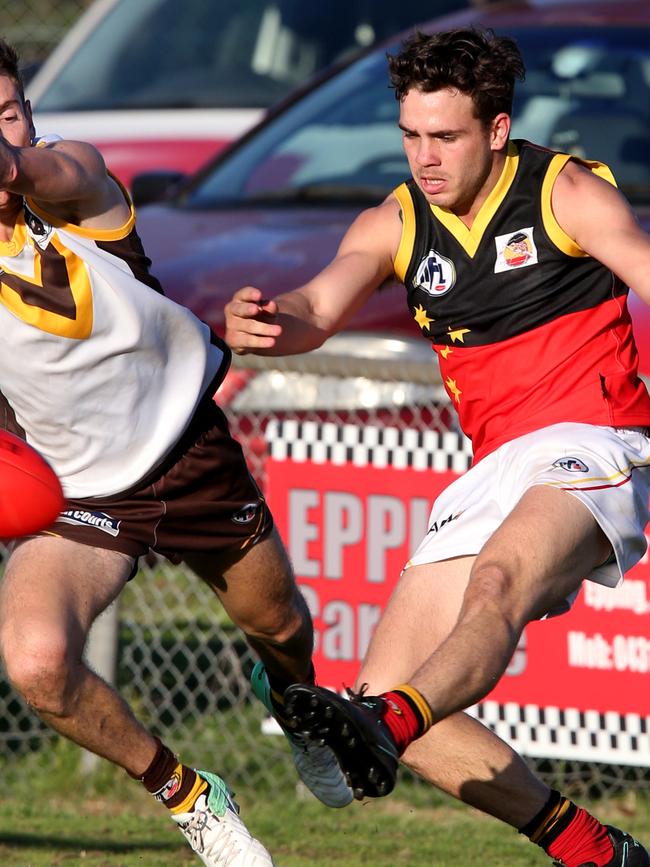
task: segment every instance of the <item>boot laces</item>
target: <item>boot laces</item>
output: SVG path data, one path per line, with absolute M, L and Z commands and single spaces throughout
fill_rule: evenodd
M 221 820 L 210 811 L 199 810 L 194 812 L 189 820 L 181 826 L 186 833 L 193 849 L 197 852 L 218 858 L 221 867 L 228 867 L 234 863 L 236 858 L 241 851 L 237 846 L 235 835 L 227 823 Z M 210 839 L 206 839 L 209 832 Z

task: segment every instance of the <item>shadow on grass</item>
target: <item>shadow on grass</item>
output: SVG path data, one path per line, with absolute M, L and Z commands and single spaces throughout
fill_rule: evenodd
M 102 841 L 96 836 L 87 838 L 77 837 L 62 837 L 44 834 L 0 832 L 0 845 L 35 849 L 80 850 L 116 853 L 131 853 L 139 851 L 167 851 L 171 852 L 180 847 L 181 841 L 158 842 L 150 840 L 132 840 L 128 842 L 110 841 Z

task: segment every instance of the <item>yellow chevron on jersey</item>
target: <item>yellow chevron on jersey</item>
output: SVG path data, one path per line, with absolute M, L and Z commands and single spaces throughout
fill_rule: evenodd
M 84 261 L 67 247 L 54 232 L 50 234 L 47 246 L 42 250 L 28 231 L 22 214 L 16 224 L 11 242 L 0 244 L 0 265 L 2 272 L 0 279 L 0 302 L 12 313 L 26 323 L 45 332 L 73 339 L 86 339 L 91 335 L 93 320 L 92 293 L 90 278 Z M 62 259 L 65 267 L 57 269 L 61 275 L 65 274 L 67 286 L 62 286 L 61 291 L 70 293 L 70 303 L 75 315 L 65 315 L 26 300 L 35 297 L 33 293 L 36 287 L 49 292 L 45 287 L 43 272 L 47 272 L 54 257 Z
M 485 234 L 487 228 L 509 191 L 517 172 L 519 161 L 519 153 L 515 143 L 510 141 L 508 147 L 505 164 L 499 179 L 481 207 L 470 228 L 455 214 L 448 209 L 432 204 L 430 206 L 432 212 L 439 221 L 456 239 L 470 257 L 474 257 Z

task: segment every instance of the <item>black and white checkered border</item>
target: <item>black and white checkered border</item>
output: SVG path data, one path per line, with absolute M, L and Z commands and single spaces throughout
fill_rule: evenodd
M 351 464 L 357 466 L 390 467 L 400 469 L 411 467 L 417 470 L 452 471 L 459 473 L 465 472 L 471 464 L 471 442 L 462 434 L 454 432 L 421 431 L 391 427 L 383 427 L 273 419 L 266 427 L 266 437 L 271 457 L 276 461 L 311 462 L 318 464 L 331 463 L 335 465 Z
M 571 759 L 609 764 L 619 764 L 643 767 L 650 766 L 650 718 L 636 714 L 622 714 L 617 712 L 581 711 L 572 708 L 562 709 L 550 706 L 543 707 L 486 701 L 469 709 L 468 713 L 480 721 L 513 747 L 517 752 L 530 757 Z

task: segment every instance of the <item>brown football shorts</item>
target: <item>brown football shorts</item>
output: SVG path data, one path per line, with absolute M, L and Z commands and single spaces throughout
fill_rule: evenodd
M 188 429 L 161 466 L 131 490 L 104 498 L 68 499 L 64 511 L 46 533 L 100 548 L 118 551 L 136 558 L 153 551 L 178 564 L 189 553 L 210 553 L 247 548 L 269 534 L 273 524 L 270 511 L 248 469 L 240 444 L 231 437 L 226 417 L 211 397 L 206 397 L 198 407 Z

